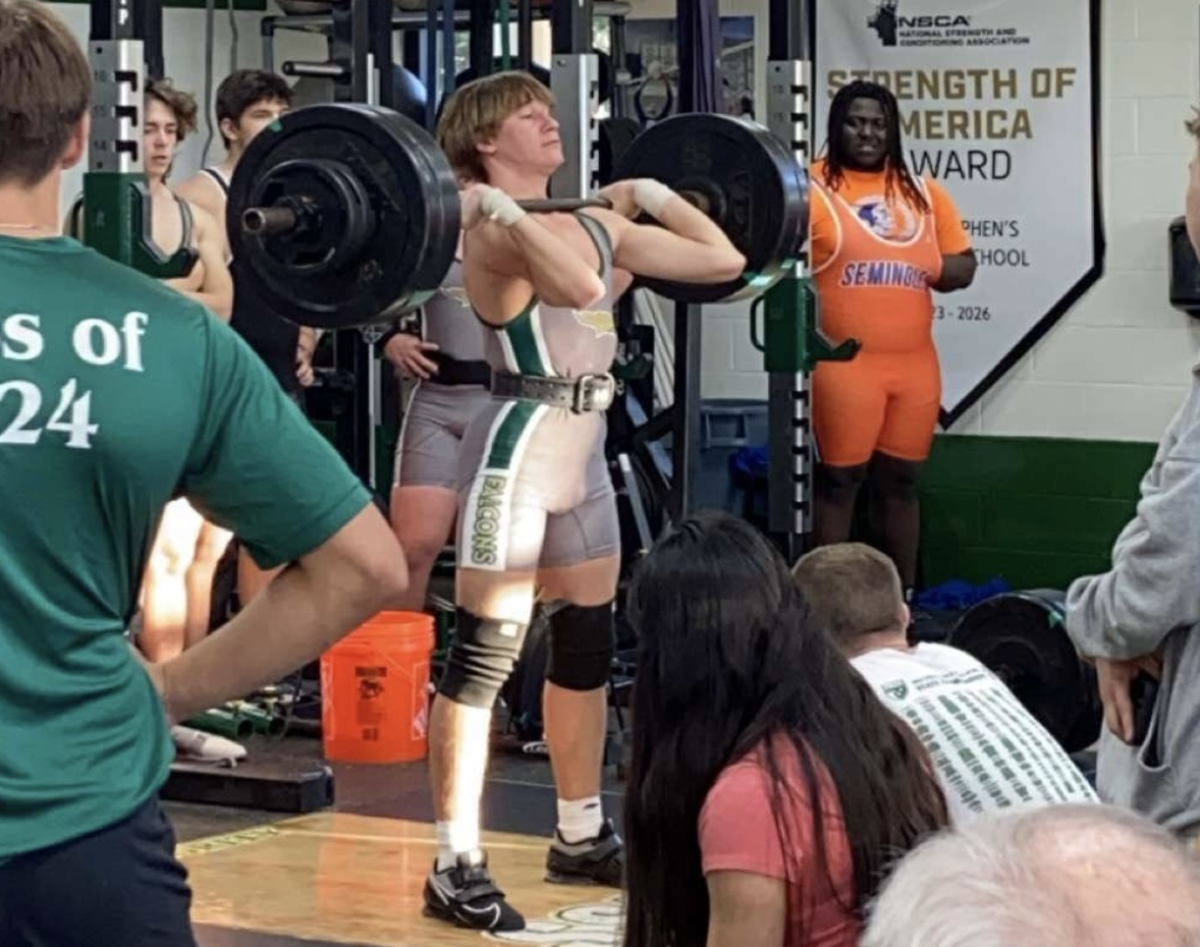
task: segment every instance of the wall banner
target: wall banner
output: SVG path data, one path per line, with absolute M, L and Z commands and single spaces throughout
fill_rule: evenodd
M 970 290 L 936 297 L 935 331 L 944 373 L 943 424 L 952 423 L 1007 371 L 1102 274 L 1104 252 L 1099 185 L 1099 0 L 815 0 L 814 154 L 824 152 L 829 102 L 840 87 L 858 77 L 886 85 L 898 96 L 905 156 L 911 171 L 937 179 L 956 199 L 981 265 Z

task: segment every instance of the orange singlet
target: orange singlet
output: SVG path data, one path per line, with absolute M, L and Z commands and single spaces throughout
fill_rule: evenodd
M 813 376 L 813 421 L 821 461 L 839 467 L 864 465 L 876 451 L 907 461 L 923 461 L 929 454 L 940 409 L 941 373 L 933 337 L 934 306 L 930 286 L 941 277 L 942 257 L 967 251 L 971 244 L 953 200 L 937 182 L 923 177 L 917 181 L 931 207 L 926 213 L 909 203 L 897 187 L 885 197 L 885 174 L 847 171 L 836 192 L 824 186 L 824 161 L 815 162 L 811 174 L 812 262 L 819 302 L 821 330 L 835 343 L 855 337 L 863 346 L 851 362 L 819 362 Z

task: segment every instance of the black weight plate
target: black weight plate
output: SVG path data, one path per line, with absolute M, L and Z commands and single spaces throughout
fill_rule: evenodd
M 230 186 L 226 224 L 232 251 L 236 292 L 250 298 L 248 305 L 302 325 L 334 329 L 390 321 L 401 313 L 416 308 L 437 291 L 454 258 L 459 232 L 459 197 L 453 171 L 432 137 L 422 128 L 395 111 L 359 104 L 315 105 L 290 112 L 257 136 L 239 163 Z M 373 210 L 374 227 L 360 250 L 339 267 L 299 269 L 289 264 L 288 254 L 273 253 L 271 238 L 244 232 L 240 222 L 245 209 L 254 205 L 273 169 L 287 162 L 313 160 L 338 163 L 357 179 Z
M 614 170 L 622 157 L 640 133 L 642 128 L 635 119 L 624 117 L 611 117 L 600 121 L 598 128 L 598 166 L 599 182 L 602 187 L 614 181 Z
M 1085 749 L 1098 737 L 1102 715 L 1093 674 L 1088 674 L 1063 626 L 1063 594 L 1057 591 L 1037 590 L 1003 594 L 986 600 L 966 611 L 950 635 L 949 644 L 972 655 L 1006 682 L 1018 699 L 1069 753 Z
M 457 180 L 445 154 L 424 129 L 396 113 L 391 113 L 389 120 L 397 139 L 408 144 L 413 154 L 422 158 L 429 181 L 436 182 L 443 195 L 441 200 L 431 202 L 427 208 L 425 251 L 416 270 L 415 284 L 424 288 L 421 303 L 440 288 L 457 255 L 461 225 L 461 204 Z
M 786 145 L 764 127 L 741 117 L 685 113 L 662 120 L 639 134 L 617 163 L 613 179 L 653 178 L 677 190 L 698 189 L 720 198 L 721 211 L 716 221 L 747 259 L 746 273 L 738 280 L 716 285 L 688 284 L 645 278 L 638 283 L 675 301 L 698 303 L 729 301 L 757 296 L 780 278 L 808 234 L 808 178 Z

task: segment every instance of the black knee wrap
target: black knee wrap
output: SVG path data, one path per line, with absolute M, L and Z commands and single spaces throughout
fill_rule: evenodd
M 459 606 L 456 611 L 455 637 L 438 690 L 440 694 L 467 706 L 491 709 L 501 689 L 511 674 L 521 650 L 529 625 L 479 617 Z
M 612 660 L 615 652 L 615 627 L 612 602 L 597 606 L 581 606 L 566 604 L 551 610 L 549 617 L 550 635 L 547 680 L 561 688 L 577 691 L 595 690 L 606 686 L 610 676 Z

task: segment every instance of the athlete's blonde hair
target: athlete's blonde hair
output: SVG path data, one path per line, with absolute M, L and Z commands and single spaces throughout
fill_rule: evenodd
M 550 90 L 529 73 L 508 70 L 471 81 L 455 91 L 448 99 L 438 126 L 438 141 L 459 179 L 487 183 L 487 176 L 478 146 L 496 135 L 504 121 L 517 110 L 535 100 L 553 108 L 556 100 Z

